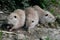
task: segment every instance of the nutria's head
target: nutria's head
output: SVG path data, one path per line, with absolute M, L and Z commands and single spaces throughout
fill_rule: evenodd
M 57 19 L 49 12 L 44 10 L 40 7 L 37 5 L 33 6 L 33 7 L 38 13 L 40 20 L 41 23 L 49 22 L 53 22 Z
M 14 25 L 19 21 L 19 17 L 17 13 L 11 13 L 8 17 L 8 24 L 13 24 Z
M 43 20 L 49 23 L 50 22 L 55 22 L 56 18 L 50 13 L 51 12 L 45 11 L 45 13 L 42 17 Z

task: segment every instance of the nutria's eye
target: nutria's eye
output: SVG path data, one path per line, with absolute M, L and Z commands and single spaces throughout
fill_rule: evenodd
M 32 22 L 34 22 L 33 20 Z
M 13 17 L 16 18 L 16 16 Z
M 44 15 L 47 16 L 48 16 L 48 14 Z

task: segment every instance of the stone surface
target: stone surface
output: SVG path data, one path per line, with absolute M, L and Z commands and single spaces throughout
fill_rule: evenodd
M 60 29 L 57 29 L 53 28 L 55 29 L 49 28 L 36 28 L 32 30 L 36 30 L 30 33 L 30 35 L 27 31 L 26 34 L 24 31 L 21 33 L 22 32 L 14 34 L 12 33 L 6 33 L 8 32 L 4 33 L 3 31 L 2 40 L 16 40 L 14 39 L 19 40 L 40 40 L 40 38 L 43 40 L 48 40 L 46 39 L 51 40 L 60 40 Z M 29 34 L 29 35 L 28 36 L 28 34 Z

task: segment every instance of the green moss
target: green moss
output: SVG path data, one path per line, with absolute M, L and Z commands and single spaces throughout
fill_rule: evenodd
M 0 40 L 2 40 L 2 36 L 3 32 L 1 30 L 0 35 Z
M 49 11 L 52 13 L 54 13 L 54 9 L 53 8 Z
M 48 36 L 47 38 L 44 39 L 46 40 L 50 40 Z

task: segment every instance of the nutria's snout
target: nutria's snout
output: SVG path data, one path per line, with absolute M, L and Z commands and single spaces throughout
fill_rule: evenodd
M 55 22 L 56 20 L 55 16 L 52 18 L 52 22 Z
M 10 29 L 14 26 L 11 24 L 2 24 L 0 28 L 3 30 L 5 30 L 9 31 L 9 29 Z
M 7 28 L 11 29 L 13 26 L 13 24 L 8 24 Z

